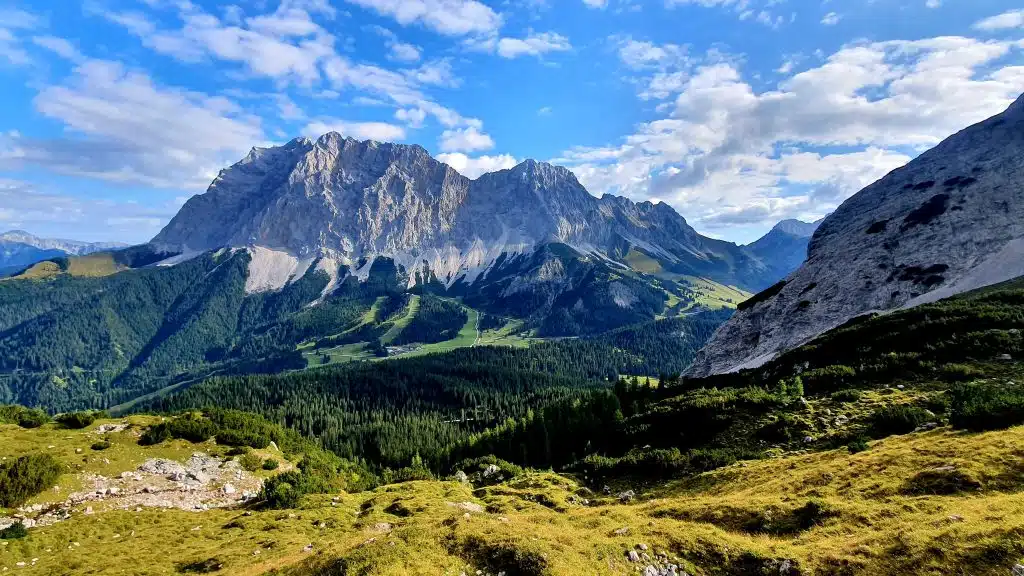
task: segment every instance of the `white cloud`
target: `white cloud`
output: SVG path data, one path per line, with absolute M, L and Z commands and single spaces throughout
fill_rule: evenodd
M 513 156 L 506 154 L 491 156 L 470 157 L 462 153 L 443 153 L 436 156 L 438 160 L 450 166 L 460 173 L 472 179 L 477 178 L 483 174 L 514 167 L 518 162 Z
M 44 237 L 68 237 L 88 241 L 114 241 L 143 242 L 151 239 L 174 214 L 179 204 L 175 201 L 156 201 L 144 205 L 134 202 L 118 202 L 102 199 L 78 197 L 41 191 L 33 184 L 15 180 L 0 179 L 0 229 L 23 229 Z
M 494 141 L 490 136 L 482 132 L 477 127 L 471 126 L 463 129 L 447 130 L 442 133 L 440 140 L 440 149 L 444 152 L 464 151 L 469 152 L 481 150 L 487 150 L 494 147 Z
M 553 112 L 553 110 L 550 106 L 546 106 L 539 109 L 538 108 L 537 114 L 540 116 L 550 116 Z
M 251 147 L 264 141 L 259 119 L 243 112 L 232 100 L 156 84 L 146 74 L 126 70 L 118 63 L 91 59 L 76 67 L 70 79 L 62 84 L 45 86 L 34 100 L 35 107 L 42 114 L 63 124 L 70 136 L 44 140 L 9 134 L 0 139 L 0 166 L 39 165 L 57 172 L 112 181 L 193 190 L 204 188 L 226 163 L 235 161 Z
M 774 88 L 757 90 L 743 78 L 738 64 L 727 60 L 698 67 L 662 107 L 663 117 L 638 126 L 635 132 L 611 147 L 569 149 L 558 161 L 569 165 L 594 194 L 613 192 L 641 199 L 661 199 L 679 207 L 699 226 L 711 228 L 755 220 L 767 224 L 783 217 L 824 214 L 865 184 L 907 161 L 912 150 L 920 151 L 961 128 L 1001 111 L 1016 97 L 1024 80 L 1024 66 L 1004 66 L 992 72 L 992 67 L 1013 51 L 1021 51 L 1017 42 L 985 42 L 956 36 L 910 41 L 894 41 L 852 45 L 842 48 L 816 67 L 788 76 Z
M 567 37 L 553 32 L 538 33 L 530 30 L 524 38 L 489 36 L 474 37 L 466 40 L 463 45 L 471 51 L 495 53 L 504 58 L 511 59 L 526 55 L 540 57 L 549 52 L 569 51 L 573 48 Z
M 40 20 L 34 15 L 22 10 L 11 8 L 0 8 L 0 60 L 4 60 L 8 63 L 17 66 L 28 65 L 31 61 L 30 55 L 20 45 L 22 41 L 18 36 L 18 31 L 36 29 L 40 24 Z
M 78 51 L 71 42 L 63 38 L 51 36 L 36 36 L 32 38 L 34 44 L 49 50 L 61 57 L 73 61 L 79 61 L 83 59 L 82 55 Z
M 122 13 L 99 11 L 100 15 L 124 27 L 139 38 L 148 48 L 185 62 L 196 62 L 208 57 L 244 65 L 251 74 L 283 81 L 293 80 L 308 85 L 320 79 L 319 65 L 335 54 L 334 37 L 313 21 L 308 13 L 285 2 L 273 13 L 246 19 L 244 27 L 223 21 L 188 2 L 179 3 L 182 28 L 175 30 L 161 30 L 145 16 L 134 12 Z
M 396 61 L 409 63 L 418 61 L 421 56 L 421 49 L 413 44 L 397 42 L 390 44 L 390 58 Z
M 941 5 L 941 0 L 926 0 L 924 5 L 928 8 L 932 9 L 939 8 Z
M 583 0 L 584 4 L 589 8 L 600 9 L 606 8 L 608 4 L 608 0 Z
M 687 46 L 672 44 L 664 44 L 660 45 L 645 41 L 638 41 L 631 38 L 625 38 L 618 41 L 618 51 L 619 59 L 630 68 L 637 70 L 654 67 L 655 68 L 680 67 L 689 63 Z
M 416 63 L 421 57 L 421 49 L 417 46 L 413 44 L 403 42 L 391 31 L 385 28 L 375 25 L 372 29 L 385 39 L 385 43 L 389 50 L 388 58 L 394 61 L 406 63 Z
M 316 138 L 328 132 L 337 132 L 344 136 L 350 136 L 359 140 L 375 140 L 385 142 L 397 142 L 405 139 L 405 129 L 397 125 L 381 122 L 350 122 L 333 118 L 322 118 L 310 123 L 304 128 L 303 133 L 312 138 Z
M 828 26 L 832 26 L 837 24 L 840 20 L 841 17 L 835 12 L 828 12 L 821 20 L 821 24 Z
M 391 17 L 403 26 L 418 23 L 444 35 L 453 36 L 461 36 L 469 34 L 495 32 L 502 24 L 501 17 L 488 6 L 475 0 L 348 0 L 348 2 L 362 7 L 372 9 L 381 14 Z
M 1010 10 L 995 16 L 989 17 L 974 23 L 972 28 L 985 31 L 994 31 L 1024 27 L 1024 10 L 1020 9 L 1016 10 Z
M 418 128 L 422 127 L 427 115 L 426 111 L 420 108 L 401 109 L 401 108 L 395 111 L 395 119 L 406 123 L 413 128 Z

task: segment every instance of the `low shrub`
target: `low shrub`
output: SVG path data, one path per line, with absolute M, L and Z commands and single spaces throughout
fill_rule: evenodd
M 858 437 L 850 441 L 846 446 L 848 450 L 851 454 L 866 451 L 869 447 L 867 439 L 862 437 Z
M 64 413 L 55 417 L 55 421 L 67 428 L 72 429 L 82 429 L 87 427 L 93 423 L 97 417 L 95 412 L 89 411 L 79 411 L 81 412 Z
M 138 443 L 143 446 L 149 446 L 156 445 L 173 438 L 170 427 L 167 422 L 156 424 L 151 426 L 144 431 L 140 437 Z
M 876 411 L 871 417 L 868 431 L 873 437 L 880 438 L 896 434 L 904 434 L 912 432 L 919 426 L 930 420 L 927 413 L 923 408 L 907 405 L 890 405 Z
M 96 442 L 91 445 L 91 449 L 96 451 L 100 451 L 105 450 L 111 447 L 111 443 L 106 440 L 102 440 Z
M 40 409 L 32 409 L 17 405 L 2 405 L 0 408 L 0 424 L 6 423 L 19 425 L 23 428 L 37 428 L 48 422 L 50 419 L 47 413 Z
M 958 384 L 949 391 L 950 407 L 950 422 L 953 427 L 975 431 L 994 430 L 1024 424 L 1024 388 L 1018 386 L 998 385 L 989 383 Z
M 946 381 L 954 382 L 967 381 L 979 378 L 984 376 L 984 372 L 973 366 L 967 364 L 951 363 L 942 365 L 939 369 L 941 378 Z
M 0 539 L 5 540 L 21 539 L 27 537 L 28 531 L 24 525 L 19 522 L 0 530 Z
M 195 443 L 204 442 L 214 437 L 219 431 L 217 425 L 205 418 L 189 415 L 173 418 L 169 423 L 169 430 L 172 437 L 187 440 Z
M 245 470 L 250 472 L 254 472 L 258 470 L 262 467 L 262 460 L 256 455 L 250 452 L 241 455 L 238 461 L 241 467 Z
M 266 471 L 270 471 L 275 470 L 279 467 L 279 462 L 274 459 L 265 459 L 262 464 L 262 469 Z
M 16 459 L 0 462 L 0 507 L 16 507 L 21 505 L 31 497 L 51 487 L 63 471 L 62 465 L 52 456 L 48 454 L 29 454 Z
M 856 402 L 860 400 L 862 396 L 862 392 L 860 390 L 852 389 L 843 389 L 845 390 L 840 390 L 831 394 L 830 398 L 838 402 L 849 403 Z
M 231 446 L 245 446 L 258 449 L 263 449 L 268 447 L 271 441 L 270 438 L 257 432 L 245 430 L 225 430 L 221 429 L 216 434 L 216 443 Z

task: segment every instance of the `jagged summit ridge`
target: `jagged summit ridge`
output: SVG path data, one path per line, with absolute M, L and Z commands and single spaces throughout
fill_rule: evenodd
M 431 275 L 448 285 L 458 280 L 471 282 L 503 256 L 526 254 L 549 242 L 567 244 L 580 252 L 614 260 L 635 246 L 671 263 L 692 262 L 694 266 L 737 261 L 742 283 L 756 282 L 763 269 L 745 252 L 723 260 L 722 251 L 739 250 L 737 246 L 701 237 L 670 207 L 609 196 L 599 199 L 589 193 L 569 169 L 533 160 L 471 180 L 434 158 L 421 146 L 357 140 L 328 132 L 314 141 L 300 137 L 280 147 L 254 148 L 244 159 L 220 173 L 205 193 L 192 198 L 151 243 L 160 250 L 193 253 L 225 247 L 260 247 L 260 254 L 274 254 L 273 258 L 256 258 L 274 269 L 260 287 L 271 288 L 300 274 L 315 259 L 324 270 L 346 267 L 356 275 L 378 256 L 390 257 L 409 272 L 410 281 Z
M 696 359 L 690 375 L 700 376 L 756 366 L 860 314 L 908 307 L 1024 275 L 1024 153 L 1024 95 L 1002 113 L 952 135 L 932 149 L 852 196 L 822 222 L 809 242 L 807 260 L 775 293 L 740 311 L 721 328 Z

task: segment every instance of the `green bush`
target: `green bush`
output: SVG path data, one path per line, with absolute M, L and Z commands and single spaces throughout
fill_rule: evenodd
M 111 447 L 111 443 L 106 440 L 101 440 L 103 441 L 98 441 L 92 444 L 91 447 L 92 450 L 99 451 L 105 450 Z
M 994 430 L 1024 424 L 1024 387 L 1001 385 L 986 383 L 958 384 L 949 391 L 950 405 L 950 422 L 953 427 L 975 431 Z
M 856 453 L 862 452 L 868 449 L 869 447 L 868 443 L 866 438 L 860 437 L 849 442 L 846 446 L 851 454 Z
M 0 507 L 16 507 L 21 505 L 31 497 L 51 487 L 60 475 L 63 469 L 60 463 L 53 457 L 48 454 L 30 454 L 0 463 Z
M 19 539 L 27 537 L 28 532 L 24 525 L 19 522 L 1 530 L 0 531 L 0 539 L 6 540 Z
M 971 365 L 955 363 L 941 365 L 940 370 L 941 379 L 953 382 L 967 381 L 979 378 L 984 376 L 984 372 Z
M 221 429 L 216 434 L 216 440 L 218 444 L 233 446 L 245 446 L 258 449 L 263 449 L 268 447 L 271 441 L 269 437 L 254 431 L 242 430 L 229 430 Z
M 873 437 L 880 438 L 896 434 L 905 434 L 913 431 L 919 426 L 930 420 L 925 410 L 918 407 L 906 405 L 890 405 L 876 411 L 871 418 L 869 431 Z
M 169 431 L 174 438 L 178 438 L 190 441 L 195 443 L 204 442 L 218 434 L 218 426 L 211 421 L 205 418 L 189 415 L 173 418 L 169 423 Z
M 56 421 L 67 428 L 74 429 L 82 429 L 87 427 L 93 423 L 96 419 L 96 414 L 91 411 L 79 411 L 81 412 L 64 413 L 55 417 Z
M 262 460 L 256 455 L 250 452 L 242 455 L 238 460 L 239 463 L 243 469 L 250 472 L 254 472 L 258 470 L 262 467 Z
M 24 428 L 36 428 L 44 424 L 49 421 L 49 417 L 46 412 L 40 409 L 32 409 L 17 405 L 2 405 L 0 408 L 0 423 L 16 424 Z
M 279 462 L 274 459 L 265 459 L 262 464 L 262 469 L 266 471 L 270 471 L 275 470 L 279 467 Z
M 855 389 L 843 389 L 845 390 L 840 390 L 831 394 L 830 398 L 836 401 L 846 403 L 858 402 L 862 396 L 862 392 Z
M 164 422 L 150 426 L 142 434 L 138 442 L 141 446 L 150 446 L 159 444 L 172 438 L 170 427 L 168 423 Z

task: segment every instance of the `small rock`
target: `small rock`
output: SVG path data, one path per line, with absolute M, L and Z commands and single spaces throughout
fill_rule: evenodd
M 623 536 L 629 533 L 629 527 L 622 527 L 613 531 L 613 534 L 617 536 Z
M 642 543 L 638 544 L 636 547 L 642 551 L 646 551 L 648 550 L 648 546 L 646 544 Z
M 490 464 L 484 469 L 483 474 L 483 478 L 487 478 L 493 475 L 496 475 L 500 473 L 500 468 L 494 464 Z
M 92 507 L 90 505 L 88 508 L 87 506 L 84 512 L 85 515 L 92 515 L 94 512 Z
M 84 451 L 80 448 L 77 448 L 75 451 L 76 454 L 80 454 Z
M 314 547 L 313 543 L 309 544 L 303 548 L 303 552 L 309 553 L 313 551 Z
M 636 563 L 640 561 L 640 557 L 638 553 L 634 550 L 629 550 L 627 553 L 627 558 L 629 562 Z
M 461 483 L 466 483 L 469 481 L 468 477 L 464 471 L 458 470 L 454 476 L 455 480 Z
M 236 488 L 231 484 L 227 483 L 223 485 L 222 491 L 226 494 L 233 494 L 236 492 Z
M 951 522 L 963 522 L 964 520 L 963 516 L 957 515 L 951 515 L 948 517 Z
M 619 493 L 617 497 L 621 503 L 627 503 L 633 501 L 635 497 L 635 492 L 632 490 L 626 490 L 626 491 Z
M 260 555 L 261 551 L 260 549 L 256 549 L 255 551 L 254 549 L 253 556 L 255 556 Z
M 815 439 L 813 437 L 809 436 L 805 436 L 803 439 L 804 444 L 809 443 L 813 443 Z
M 384 522 L 375 524 L 374 530 L 380 532 L 390 532 L 393 528 L 392 524 Z
M 120 491 L 120 489 L 116 487 L 113 487 L 109 488 L 108 493 L 111 495 L 118 495 Z
M 1011 576 L 1024 576 L 1024 564 L 1015 564 L 1011 570 Z
M 1012 357 L 1010 354 L 1004 353 L 996 357 L 997 360 L 1004 361 L 1012 361 Z

